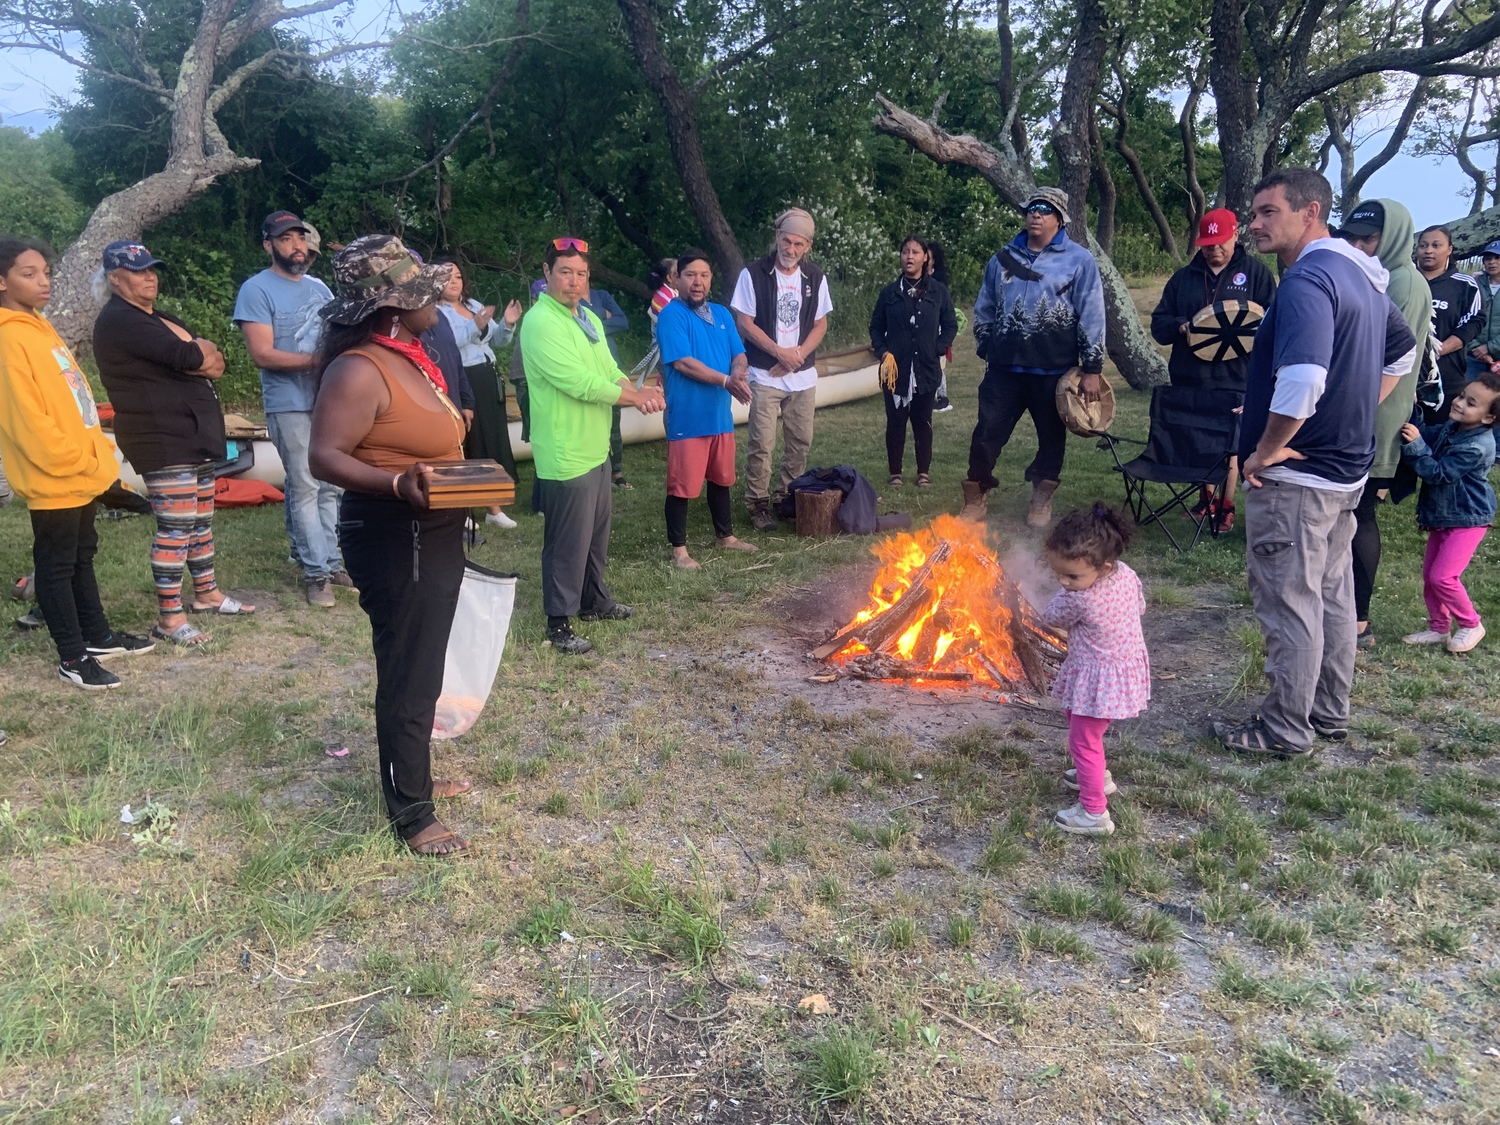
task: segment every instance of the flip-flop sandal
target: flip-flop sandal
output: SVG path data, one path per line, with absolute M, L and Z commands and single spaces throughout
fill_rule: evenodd
M 195 647 L 209 642 L 212 638 L 190 623 L 185 622 L 169 632 L 159 625 L 153 625 L 150 631 L 151 637 L 185 647 Z
M 417 855 L 436 858 L 455 858 L 469 854 L 472 845 L 455 832 L 449 831 L 417 843 L 410 840 L 404 841 L 411 852 Z M 460 846 L 448 848 L 446 846 L 456 841 Z
M 633 485 L 622 475 L 613 478 L 613 487 L 625 491 L 633 491 Z
M 1218 722 L 1213 724 L 1214 735 L 1226 749 L 1239 753 L 1285 759 L 1304 756 L 1311 750 L 1296 750 L 1275 739 L 1257 718 L 1242 724 L 1233 724 Z
M 205 606 L 189 605 L 188 612 L 194 614 L 206 614 L 223 616 L 254 615 L 255 607 L 246 605 L 227 595 L 220 604 L 213 606 Z

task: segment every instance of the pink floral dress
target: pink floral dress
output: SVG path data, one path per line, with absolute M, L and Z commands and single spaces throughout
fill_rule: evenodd
M 1146 708 L 1150 697 L 1150 667 L 1140 619 L 1146 608 L 1141 583 L 1135 572 L 1121 561 L 1116 563 L 1114 569 L 1085 591 L 1059 591 L 1042 614 L 1047 624 L 1068 629 L 1068 653 L 1050 694 L 1063 702 L 1069 711 L 1082 716 L 1111 719 L 1133 718 Z

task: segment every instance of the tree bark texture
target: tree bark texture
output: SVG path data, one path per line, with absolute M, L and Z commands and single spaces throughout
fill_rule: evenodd
M 1103 142 L 1098 128 L 1096 114 L 1091 108 L 1089 116 L 1089 128 L 1092 180 L 1098 201 L 1095 234 L 1102 250 L 1107 254 L 1111 254 L 1116 216 L 1117 193 L 1113 178 L 1105 160 Z
M 744 265 L 743 252 L 726 217 L 710 177 L 699 134 L 696 95 L 684 85 L 665 52 L 648 0 L 618 0 L 636 61 L 661 106 L 667 127 L 669 141 L 682 189 L 723 278 L 737 278 Z
M 1186 194 L 1185 210 L 1190 242 L 1194 239 L 1199 221 L 1209 208 L 1206 194 L 1198 177 L 1197 164 L 1197 108 L 1208 82 L 1206 66 L 1194 78 L 1178 122 L 1184 162 Z
M 1013 207 L 1023 208 L 1036 184 L 1018 162 L 969 134 L 951 135 L 924 119 L 877 95 L 881 110 L 873 122 L 878 131 L 901 140 L 939 164 L 959 163 L 973 168 Z M 1093 253 L 1099 265 L 1104 292 L 1107 325 L 1106 340 L 1108 354 L 1129 385 L 1140 390 L 1168 382 L 1165 359 L 1143 326 L 1125 281 L 1107 254 L 1101 249 L 1085 227 L 1080 241 Z
M 1105 16 L 1101 0 L 1077 0 L 1077 28 L 1063 84 L 1057 123 L 1053 129 L 1052 143 L 1058 160 L 1060 185 L 1068 194 L 1070 206 L 1069 234 L 1077 241 L 1083 242 L 1088 230 L 1087 213 L 1088 190 L 1093 174 L 1093 146 L 1091 142 L 1091 120 L 1107 45 Z

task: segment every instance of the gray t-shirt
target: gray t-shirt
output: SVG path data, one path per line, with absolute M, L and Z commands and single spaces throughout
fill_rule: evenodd
M 332 293 L 321 280 L 306 274 L 298 281 L 290 280 L 266 269 L 247 280 L 239 291 L 233 315 L 234 321 L 264 324 L 272 326 L 274 349 L 310 355 L 317 350 L 324 325 L 318 311 L 332 299 Z M 260 369 L 264 410 L 268 412 L 312 411 L 316 394 L 316 377 L 312 371 L 275 371 Z

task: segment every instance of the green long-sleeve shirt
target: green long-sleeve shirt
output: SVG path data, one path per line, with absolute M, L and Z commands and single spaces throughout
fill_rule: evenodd
M 544 292 L 522 321 L 520 336 L 530 394 L 530 436 L 537 477 L 548 480 L 572 480 L 608 461 L 612 411 L 621 394 L 619 380 L 623 378 L 609 351 L 602 322 L 593 313 L 583 310 L 595 329 L 596 340 L 591 341 L 568 308 Z

